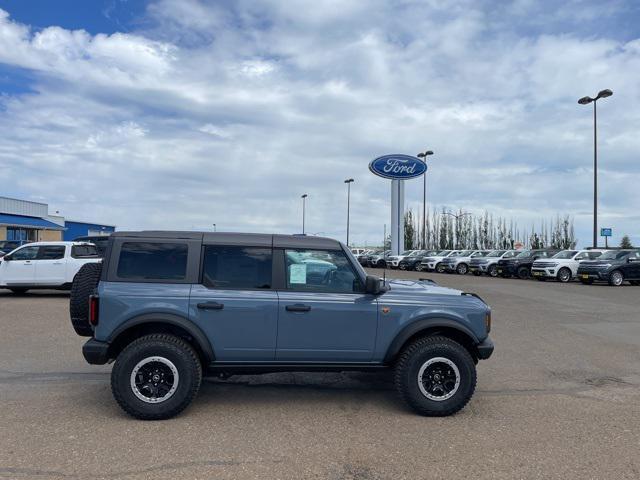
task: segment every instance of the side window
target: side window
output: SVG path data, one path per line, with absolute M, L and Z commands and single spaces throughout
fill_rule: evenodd
M 266 248 L 231 246 L 210 246 L 204 246 L 204 252 L 202 284 L 209 288 L 232 289 L 271 289 L 272 275 L 272 252 L 270 248 Z
M 63 245 L 58 246 L 41 246 L 39 250 L 38 259 L 41 260 L 55 260 L 64 258 L 65 250 L 66 247 Z
M 293 290 L 320 292 L 355 293 L 364 291 L 362 283 L 354 271 L 344 252 L 337 250 L 285 250 L 286 274 L 286 288 Z
M 589 259 L 595 259 L 602 255 L 602 253 L 600 252 L 590 252 L 587 254 Z
M 74 258 L 97 257 L 98 253 L 96 246 L 92 245 L 72 245 L 71 256 Z
M 117 276 L 122 279 L 139 280 L 183 280 L 186 275 L 188 249 L 186 243 L 127 242 L 126 242 L 121 247 L 117 271 Z
M 590 258 L 588 253 L 587 252 L 583 252 L 579 254 L 573 259 L 576 260 L 583 260 L 589 258 Z
M 39 247 L 35 246 L 31 246 L 29 247 L 25 247 L 18 250 L 14 252 L 11 256 L 13 260 L 33 260 L 37 257 L 38 253 Z

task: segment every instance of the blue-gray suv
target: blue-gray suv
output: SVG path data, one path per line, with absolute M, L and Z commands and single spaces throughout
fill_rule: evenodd
M 78 334 L 91 337 L 82 348 L 85 359 L 93 365 L 115 361 L 111 376 L 112 393 L 121 407 L 132 416 L 142 419 L 166 419 L 184 410 L 197 394 L 203 375 L 251 374 L 281 371 L 332 371 L 393 369 L 396 388 L 409 406 L 421 415 L 449 416 L 465 406 L 475 390 L 477 360 L 490 358 L 494 347 L 488 335 L 491 327 L 491 309 L 476 295 L 441 287 L 429 281 L 389 281 L 367 275 L 344 243 L 321 237 L 234 233 L 157 232 L 117 232 L 110 236 L 103 263 L 86 264 L 77 274 L 72 287 L 70 307 L 72 325 Z

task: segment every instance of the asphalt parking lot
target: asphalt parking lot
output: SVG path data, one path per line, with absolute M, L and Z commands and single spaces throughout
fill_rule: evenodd
M 428 276 L 441 284 L 479 293 L 493 308 L 495 356 L 479 365 L 478 389 L 471 403 L 457 416 L 446 418 L 425 418 L 414 415 L 398 401 L 387 374 L 277 374 L 206 380 L 195 403 L 178 418 L 160 422 L 139 422 L 124 415 L 111 397 L 108 366 L 87 366 L 80 352 L 84 339 L 75 335 L 68 321 L 68 295 L 54 292 L 32 293 L 19 297 L 0 289 L 0 478 L 69 479 L 141 479 L 198 478 L 203 479 L 288 478 L 356 479 L 443 478 L 531 479 L 535 478 L 636 479 L 640 477 L 640 287 L 588 286 L 466 276 L 392 272 L 388 275 L 415 278 Z

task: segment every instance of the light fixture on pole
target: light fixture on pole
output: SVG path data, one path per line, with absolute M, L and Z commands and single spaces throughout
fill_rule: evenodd
M 306 202 L 306 198 L 309 196 L 306 193 L 301 196 L 303 203 L 302 225 L 302 233 L 304 236 L 305 232 L 305 216 Z
M 597 191 L 598 187 L 597 176 L 597 107 L 596 109 L 597 100 L 609 97 L 614 94 L 609 88 L 601 91 L 594 98 L 587 96 L 583 97 L 578 100 L 578 103 L 582 105 L 586 105 L 593 102 L 593 121 L 594 143 L 594 192 L 593 235 L 593 247 L 597 249 L 597 227 L 598 223 L 597 218 Z
M 346 242 L 347 248 L 349 245 L 349 226 L 350 220 L 350 184 L 354 182 L 354 178 L 350 178 L 343 181 L 346 183 L 348 187 L 347 202 L 347 229 Z
M 423 207 L 422 230 L 423 230 L 422 235 L 422 249 L 426 249 L 426 169 L 423 175 Z M 418 158 L 422 159 L 426 166 L 426 157 L 433 154 L 434 152 L 430 150 L 427 150 L 416 155 Z
M 216 232 L 217 230 L 216 229 L 216 225 L 217 224 L 213 223 L 213 231 Z

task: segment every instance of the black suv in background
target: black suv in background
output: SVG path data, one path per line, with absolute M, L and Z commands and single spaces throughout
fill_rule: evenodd
M 531 269 L 534 261 L 540 259 L 551 257 L 560 251 L 559 249 L 534 249 L 523 251 L 513 258 L 499 260 L 497 266 L 498 274 L 505 278 L 516 276 L 521 279 L 528 279 L 531 275 Z
M 438 250 L 421 250 L 418 255 L 412 256 L 408 256 L 398 262 L 398 269 L 403 270 L 416 270 L 417 265 L 419 265 L 425 257 L 434 256 L 438 254 Z
M 632 250 L 613 250 L 604 253 L 595 260 L 581 262 L 576 275 L 583 284 L 591 284 L 595 281 L 606 281 L 612 286 L 620 286 L 625 280 L 636 286 L 640 285 L 640 250 L 636 249 Z

